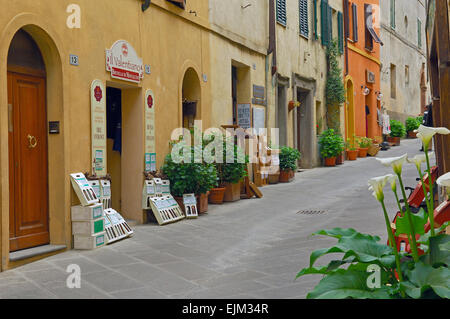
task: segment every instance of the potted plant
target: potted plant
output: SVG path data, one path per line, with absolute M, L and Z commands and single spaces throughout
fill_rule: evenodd
M 282 146 L 280 152 L 279 156 L 280 164 L 280 171 L 279 182 L 286 183 L 292 181 L 295 177 L 295 172 L 297 169 L 297 161 L 300 159 L 301 155 L 297 149 L 285 146 Z
M 372 144 L 372 139 L 365 137 L 361 137 L 357 139 L 357 141 L 359 145 L 358 153 L 358 157 L 363 158 L 367 157 L 367 155 L 369 148 Z
M 417 137 L 415 132 L 414 131 L 418 129 L 421 123 L 420 123 L 418 118 L 410 117 L 408 117 L 405 123 L 406 129 L 408 136 L 408 138 L 415 138 Z
M 170 181 L 171 189 L 171 193 L 184 211 L 183 194 L 188 194 L 192 193 L 196 194 L 197 200 L 197 204 L 199 213 L 203 213 L 207 211 L 208 193 L 213 187 L 217 185 L 217 173 L 215 165 L 202 162 L 203 163 L 194 163 L 194 147 L 190 147 L 191 153 L 191 158 L 189 162 L 173 160 L 171 153 L 167 155 L 162 169 L 162 173 L 165 174 Z
M 400 139 L 405 136 L 406 132 L 406 128 L 405 127 L 400 121 L 394 120 L 390 120 L 391 131 L 390 136 L 387 137 L 387 141 L 395 146 L 399 146 L 400 144 Z
M 348 138 L 346 143 L 347 155 L 347 159 L 351 161 L 355 161 L 357 159 L 358 153 L 358 149 L 356 146 L 356 140 L 354 136 L 353 139 Z
M 328 129 L 321 134 L 319 138 L 320 153 L 325 162 L 325 166 L 336 166 L 336 156 L 343 151 L 343 141 L 340 135 L 335 133 L 334 129 Z

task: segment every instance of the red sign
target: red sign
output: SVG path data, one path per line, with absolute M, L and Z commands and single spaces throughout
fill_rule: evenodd
M 97 102 L 100 102 L 102 99 L 102 91 L 100 87 L 98 86 L 96 86 L 94 90 L 94 95 Z
M 150 110 L 153 106 L 153 99 L 151 95 L 149 95 L 147 101 L 147 103 Z
M 142 59 L 138 57 L 137 53 L 134 49 L 128 42 L 123 40 L 118 40 L 120 41 L 115 42 L 111 49 L 106 50 L 106 70 L 111 72 L 111 77 L 122 80 L 136 83 L 140 83 L 140 82 L 143 77 L 144 73 L 144 69 Z

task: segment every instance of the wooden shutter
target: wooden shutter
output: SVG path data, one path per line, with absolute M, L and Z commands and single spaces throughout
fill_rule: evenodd
M 340 53 L 343 54 L 344 50 L 343 31 L 343 14 L 340 12 L 337 13 L 338 31 L 338 44 Z
M 422 24 L 420 19 L 417 19 L 418 33 L 418 45 L 420 49 L 422 46 L 422 34 L 421 30 L 422 28 Z
M 391 0 L 390 3 L 390 17 L 391 27 L 395 29 L 396 25 L 395 16 L 395 0 Z
M 373 39 L 371 34 L 369 30 L 369 25 L 367 24 L 372 22 L 372 6 L 368 4 L 366 4 L 364 5 L 365 13 L 364 11 L 365 23 L 365 47 L 366 49 L 371 51 L 373 48 Z
M 309 32 L 308 13 L 308 1 L 306 0 L 299 0 L 299 18 L 300 30 L 300 34 L 305 37 L 309 37 Z
M 321 0 L 321 29 L 322 45 L 327 46 L 328 46 L 329 42 L 329 32 L 328 7 L 328 1 L 326 0 Z
M 358 42 L 358 22 L 357 9 L 357 5 L 353 3 L 352 6 L 352 16 L 353 36 L 353 40 L 354 42 Z
M 286 0 L 276 0 L 276 12 L 277 22 L 283 25 L 284 26 L 286 26 L 287 21 L 286 12 Z
M 314 34 L 314 39 L 317 40 L 318 38 L 318 29 L 317 12 L 317 0 L 313 0 L 313 16 Z
M 329 32 L 328 40 L 329 45 L 333 39 L 333 29 L 332 16 L 333 18 L 332 12 L 332 8 L 327 3 L 328 9 L 328 16 L 327 14 L 328 22 L 328 34 Z

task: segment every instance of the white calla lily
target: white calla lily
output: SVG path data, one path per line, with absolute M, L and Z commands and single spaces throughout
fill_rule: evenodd
M 395 176 L 391 174 L 386 175 L 378 177 L 371 178 L 368 182 L 370 192 L 371 191 L 373 191 L 373 195 L 378 201 L 382 202 L 384 199 L 384 195 L 383 190 L 387 183 Z
M 439 177 L 436 182 L 439 185 L 443 187 L 447 187 L 450 188 L 450 172 L 447 173 Z
M 376 160 L 377 160 L 383 164 L 383 165 L 388 167 L 391 166 L 396 174 L 400 175 L 402 171 L 402 167 L 405 162 L 407 158 L 407 154 L 405 154 L 399 157 L 381 158 L 376 158 Z
M 392 191 L 395 192 L 397 191 L 397 185 L 398 177 L 396 175 L 390 174 L 389 174 L 390 176 L 388 178 L 388 182 L 390 183 Z
M 425 125 L 420 125 L 418 129 L 413 132 L 417 132 L 417 137 L 421 139 L 425 147 L 427 148 L 431 140 L 435 134 L 441 134 L 445 135 L 450 134 L 450 130 L 444 127 L 438 127 L 438 128 L 423 126 Z
M 411 158 L 407 158 L 407 161 L 410 163 L 414 163 L 418 169 L 419 170 L 421 166 L 422 163 L 426 162 L 426 155 L 424 154 L 419 154 Z M 436 154 L 433 152 L 428 152 L 428 157 L 431 158 Z

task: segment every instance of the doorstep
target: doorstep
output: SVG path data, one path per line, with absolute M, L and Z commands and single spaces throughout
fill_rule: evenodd
M 43 255 L 61 250 L 65 249 L 68 247 L 65 245 L 42 245 L 44 246 L 40 246 L 22 250 L 14 252 L 9 253 L 9 261 L 14 262 L 37 256 Z

